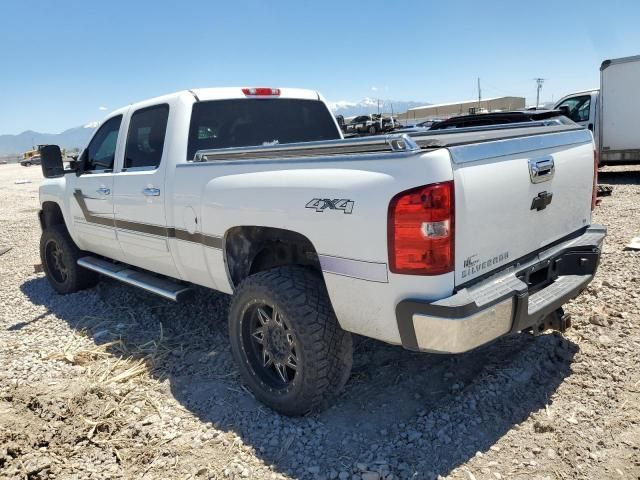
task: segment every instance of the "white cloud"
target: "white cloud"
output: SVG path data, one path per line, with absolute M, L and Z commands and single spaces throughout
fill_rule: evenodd
M 378 87 L 374 86 L 372 86 L 371 89 L 371 91 L 375 91 L 374 92 L 378 90 Z
M 99 108 L 98 106 L 98 110 L 102 111 L 106 111 L 107 109 L 108 108 L 104 106 L 100 106 Z

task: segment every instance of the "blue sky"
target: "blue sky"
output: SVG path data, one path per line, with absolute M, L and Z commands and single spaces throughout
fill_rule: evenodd
M 325 2 L 248 0 L 229 2 L 201 1 L 163 2 L 157 0 L 59 1 L 3 0 L 0 5 L 0 133 L 18 133 L 27 129 L 54 133 L 104 117 L 108 110 L 157 95 L 192 87 L 246 85 L 313 88 L 321 91 L 329 101 L 359 100 L 367 96 L 395 100 L 418 100 L 436 103 L 475 98 L 477 77 L 482 78 L 483 96 L 518 95 L 535 102 L 535 77 L 546 77 L 542 95 L 544 100 L 557 99 L 570 91 L 597 86 L 601 60 L 640 53 L 640 1 L 500 1 L 488 0 L 447 2 L 370 0 Z

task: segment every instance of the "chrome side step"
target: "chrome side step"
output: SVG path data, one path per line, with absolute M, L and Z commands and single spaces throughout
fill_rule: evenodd
M 116 264 L 94 257 L 89 256 L 80 258 L 77 262 L 80 266 L 145 290 L 165 298 L 176 302 L 190 292 L 191 288 L 180 284 L 175 281 L 157 277 L 149 273 L 135 269 L 125 264 Z

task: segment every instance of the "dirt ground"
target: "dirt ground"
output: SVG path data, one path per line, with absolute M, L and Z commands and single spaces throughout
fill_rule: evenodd
M 34 264 L 39 264 L 38 185 L 41 169 L 0 164 L 0 249 L 11 247 L 0 258 L 0 479 L 58 479 L 147 478 L 151 479 L 298 478 L 357 480 L 396 479 L 640 479 L 640 251 L 625 250 L 625 244 L 640 233 L 640 167 L 608 167 L 600 175 L 602 183 L 615 186 L 595 212 L 595 221 L 609 226 L 600 269 L 592 285 L 565 309 L 572 314 L 574 327 L 564 335 L 550 333 L 535 337 L 528 334 L 510 336 L 459 357 L 418 354 L 370 340 L 357 338 L 353 374 L 337 404 L 321 414 L 294 419 L 277 415 L 256 401 L 241 383 L 231 357 L 226 330 L 227 296 L 201 289 L 189 303 L 177 305 L 106 279 L 95 288 L 65 297 L 55 295 L 42 273 L 34 273 Z

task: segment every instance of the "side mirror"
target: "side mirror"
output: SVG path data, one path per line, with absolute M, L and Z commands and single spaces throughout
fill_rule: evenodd
M 42 171 L 45 178 L 50 178 L 60 176 L 64 174 L 64 170 L 61 151 L 59 146 L 55 145 L 47 145 L 40 148 L 41 164 Z
M 563 115 L 569 117 L 570 111 L 569 107 L 565 105 L 561 105 L 563 106 L 559 106 L 558 109 Z

